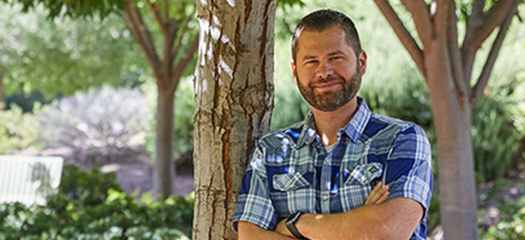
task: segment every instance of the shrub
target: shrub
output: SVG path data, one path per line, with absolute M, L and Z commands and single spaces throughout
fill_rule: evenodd
M 40 139 L 49 147 L 70 147 L 77 151 L 86 150 L 93 150 L 109 156 L 118 156 L 121 150 L 133 147 L 144 143 L 145 132 L 149 118 L 147 110 L 147 102 L 140 92 L 136 89 L 127 88 L 116 90 L 111 87 L 107 86 L 100 89 L 96 89 L 86 93 L 79 93 L 60 100 L 54 108 L 40 116 Z
M 501 217 L 502 217 L 501 221 L 495 226 L 490 227 L 486 232 L 482 233 L 482 239 L 487 240 L 525 240 L 525 196 L 520 199 L 516 201 L 511 200 L 507 198 L 504 198 L 500 200 L 499 208 Z
M 521 145 L 521 140 L 525 137 L 516 128 L 513 123 L 512 118 L 505 103 L 497 101 L 489 97 L 485 97 L 480 101 L 475 109 L 472 124 L 472 139 L 474 155 L 476 179 L 477 183 L 491 181 L 504 177 L 505 174 L 516 165 L 516 160 L 518 157 L 518 151 Z
M 58 194 L 49 197 L 47 206 L 34 206 L 28 207 L 18 203 L 0 204 L 0 239 L 132 239 L 188 239 L 191 235 L 193 212 L 193 196 L 185 198 L 180 196 L 172 196 L 162 202 L 152 202 L 151 194 L 144 194 L 140 202 L 134 199 L 135 195 L 126 195 L 115 182 L 114 174 L 105 174 L 95 170 L 91 173 L 86 173 L 73 166 L 66 166 L 61 183 L 67 183 L 60 186 Z M 98 194 L 106 190 L 105 194 Z
M 35 141 L 37 137 L 38 127 L 38 123 L 34 115 L 30 113 L 22 113 L 22 109 L 16 105 L 11 105 L 11 110 L 0 110 L 0 154 L 5 154 L 30 147 L 31 146 L 35 146 Z

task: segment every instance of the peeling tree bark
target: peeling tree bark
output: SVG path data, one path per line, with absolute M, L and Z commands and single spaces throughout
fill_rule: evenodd
M 476 189 L 474 175 L 474 162 L 472 150 L 471 131 L 471 119 L 473 110 L 487 84 L 489 76 L 508 28 L 515 13 L 520 0 L 499 0 L 488 10 L 483 12 L 485 0 L 474 0 L 472 12 L 466 24 L 466 34 L 460 49 L 457 38 L 457 17 L 455 13 L 455 0 L 434 0 L 435 12 L 429 12 L 423 0 L 401 1 L 412 15 L 423 46 L 419 46 L 409 33 L 391 6 L 388 0 L 374 0 L 376 4 L 394 30 L 398 37 L 410 54 L 424 77 L 429 89 L 437 135 L 440 197 L 442 222 L 446 240 L 472 240 L 478 239 L 476 217 Z M 497 27 L 498 32 L 482 72 L 473 88 L 470 85 L 475 56 L 481 45 Z
M 253 144 L 253 140 L 269 130 L 271 111 L 273 107 L 273 47 L 276 0 L 240 1 L 203 0 L 197 2 L 197 16 L 199 20 L 200 34 L 199 56 L 195 74 L 196 109 L 194 134 L 195 204 L 193 239 L 238 239 L 231 226 L 242 179 Z

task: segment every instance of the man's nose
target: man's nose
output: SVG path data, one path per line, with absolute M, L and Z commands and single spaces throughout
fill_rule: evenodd
M 334 71 L 333 66 L 329 63 L 325 61 L 322 61 L 318 66 L 317 70 L 316 71 L 317 77 L 324 79 L 328 79 L 328 78 L 333 76 L 334 75 Z

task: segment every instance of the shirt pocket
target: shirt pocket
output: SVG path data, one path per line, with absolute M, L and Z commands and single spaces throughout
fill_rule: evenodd
M 297 211 L 313 212 L 314 206 L 315 193 L 311 187 L 310 182 L 299 172 L 294 173 L 276 174 L 272 176 L 272 184 L 275 191 L 270 194 L 276 211 L 280 217 L 280 218 L 287 217 L 291 214 Z
M 375 179 L 382 176 L 383 170 L 383 164 L 376 162 L 375 163 L 371 163 L 359 165 L 355 167 L 348 178 L 345 182 L 345 185 L 354 185 L 359 184 L 363 186 L 365 186 L 369 184 Z M 349 170 L 345 169 L 345 172 L 350 172 Z
M 346 180 L 344 180 L 344 186 L 341 191 L 341 200 L 343 211 L 347 211 L 355 209 L 359 207 L 363 206 L 372 189 L 382 176 L 383 174 L 383 163 L 373 162 L 375 163 L 370 163 L 358 165 L 353 169 L 344 169 L 344 175 L 348 176 Z
M 309 186 L 310 184 L 303 176 L 301 173 L 288 173 L 284 174 L 277 174 L 273 175 L 273 185 L 274 189 L 281 191 L 291 191 L 305 187 Z

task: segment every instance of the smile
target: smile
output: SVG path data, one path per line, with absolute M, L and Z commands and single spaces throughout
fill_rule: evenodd
M 331 81 L 329 82 L 320 83 L 315 85 L 314 84 L 314 88 L 320 89 L 322 90 L 326 90 L 331 89 L 341 84 L 340 83 L 339 81 Z

